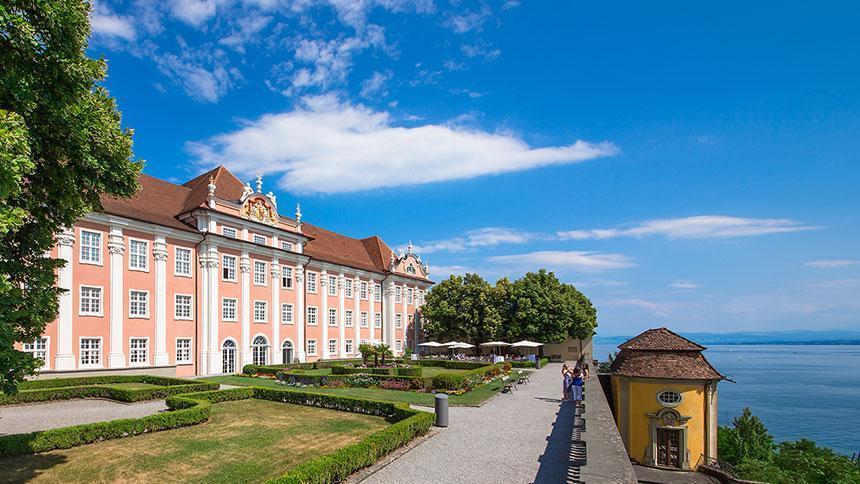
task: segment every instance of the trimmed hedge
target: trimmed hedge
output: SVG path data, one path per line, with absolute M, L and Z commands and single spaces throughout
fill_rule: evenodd
M 408 377 L 421 377 L 423 372 L 422 367 L 414 367 L 410 368 L 397 368 L 395 373 L 397 376 Z
M 451 360 L 436 360 L 429 359 L 425 360 L 421 360 L 413 361 L 412 363 L 418 366 L 437 367 L 452 369 L 463 369 L 468 370 L 475 369 L 487 366 L 490 363 L 484 362 L 461 361 Z
M 513 368 L 535 368 L 536 366 L 534 362 L 528 361 L 511 361 L 510 363 Z M 550 359 L 546 357 L 540 359 L 542 367 L 545 367 L 550 361 Z
M 308 375 L 300 373 L 290 372 L 279 372 L 276 376 L 277 380 L 293 384 L 324 386 L 328 385 L 332 382 L 341 381 L 348 386 L 354 386 L 347 383 L 350 378 L 365 378 L 369 380 L 373 380 L 375 384 L 380 384 L 384 381 L 389 380 L 401 380 L 409 382 L 410 389 L 417 389 L 432 388 L 432 378 L 409 377 L 386 375 L 373 375 L 364 373 L 337 375 Z
M 395 375 L 395 368 L 357 368 L 338 365 L 335 365 L 331 367 L 332 375 L 364 374 L 379 375 Z
M 321 369 L 350 364 L 357 365 L 363 362 L 359 359 L 342 359 L 340 360 L 323 360 L 307 363 L 299 363 L 272 365 L 258 365 L 248 364 L 243 367 L 242 373 L 250 375 L 260 374 L 274 376 L 278 372 L 286 369 L 295 370 L 302 370 Z
M 217 390 L 219 385 L 214 383 L 174 378 L 143 375 L 115 375 L 111 376 L 103 376 L 68 378 L 26 381 L 21 383 L 17 395 L 0 396 L 0 405 L 7 405 L 84 398 L 102 398 L 126 402 L 134 402 L 165 398 L 172 395 L 211 390 Z M 145 383 L 162 386 L 160 388 L 142 389 L 128 389 L 109 386 L 118 383 Z
M 164 412 L 135 419 L 121 419 L 28 433 L 0 436 L 0 457 L 9 457 L 69 448 L 99 441 L 120 438 L 145 433 L 194 425 L 208 420 L 211 409 L 211 402 L 201 399 L 193 399 L 184 395 L 171 397 L 166 400 L 167 406 L 173 411 Z

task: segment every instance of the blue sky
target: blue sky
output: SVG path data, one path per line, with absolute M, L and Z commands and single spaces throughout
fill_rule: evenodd
M 579 287 L 598 305 L 601 335 L 628 334 L 663 323 L 681 331 L 860 328 L 860 169 L 856 159 L 860 150 L 860 30 L 855 29 L 860 7 L 844 1 L 826 7 L 802 2 L 587 2 L 340 0 L 170 1 L 98 1 L 94 7 L 90 54 L 109 59 L 108 89 L 117 97 L 125 125 L 135 129 L 135 154 L 147 161 L 145 172 L 179 183 L 220 162 L 248 181 L 260 170 L 286 213 L 300 200 L 305 220 L 358 238 L 377 233 L 395 247 L 412 240 L 438 280 L 451 273 L 478 272 L 492 280 L 545 266 Z

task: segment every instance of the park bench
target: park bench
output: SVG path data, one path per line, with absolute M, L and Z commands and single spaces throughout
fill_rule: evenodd
M 510 392 L 517 389 L 516 384 L 511 378 L 504 374 L 501 378 L 503 384 L 502 393 Z
M 517 371 L 518 379 L 517 383 L 520 384 L 525 384 L 530 382 L 528 373 L 523 371 L 524 370 L 519 370 Z

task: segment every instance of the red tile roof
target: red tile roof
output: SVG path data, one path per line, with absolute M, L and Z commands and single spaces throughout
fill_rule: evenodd
M 222 166 L 217 167 L 183 184 L 183 187 L 189 188 L 190 192 L 183 206 L 183 211 L 186 212 L 205 205 L 207 200 L 209 180 L 210 176 L 214 177 L 214 182 L 216 186 L 215 195 L 218 198 L 231 201 L 239 201 L 243 194 L 243 183 L 228 170 Z
M 177 185 L 145 174 L 140 174 L 139 181 L 141 188 L 135 196 L 127 199 L 102 196 L 101 201 L 104 212 L 135 220 L 141 221 L 192 232 L 198 231 L 178 220 L 175 216 L 184 212 L 183 207 L 191 190 L 186 187 Z
M 620 349 L 651 351 L 661 351 L 665 350 L 676 351 L 701 351 L 706 349 L 706 348 L 691 341 L 664 327 L 660 328 L 650 329 L 631 339 L 619 345 Z

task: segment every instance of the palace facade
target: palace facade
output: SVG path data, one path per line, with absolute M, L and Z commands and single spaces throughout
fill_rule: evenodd
M 277 364 L 359 356 L 359 343 L 385 341 L 397 355 L 415 344 L 424 294 L 431 284 L 426 266 L 412 250 L 397 254 L 377 236 L 355 239 L 303 222 L 298 204 L 293 219 L 278 213 L 276 196 L 263 193 L 261 177 L 257 177 L 256 190 L 221 166 L 180 185 L 141 174 L 139 192 L 131 199 L 102 198 L 103 212 L 89 214 L 59 236 L 51 255 L 66 260 L 66 266 L 58 271 L 58 285 L 68 291 L 61 297 L 58 319 L 48 325 L 41 339 L 19 346 L 44 360 L 43 375 L 100 370 L 142 371 L 181 376 L 235 373 L 246 364 Z

